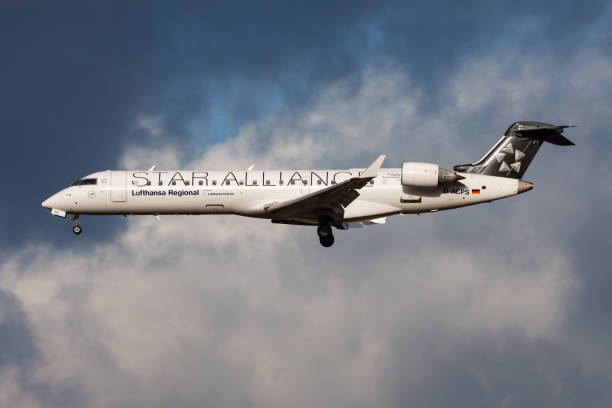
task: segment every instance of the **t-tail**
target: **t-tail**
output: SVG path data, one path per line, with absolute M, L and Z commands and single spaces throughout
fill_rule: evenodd
M 522 121 L 513 123 L 508 129 L 503 136 L 477 163 L 453 166 L 455 171 L 521 179 L 543 142 L 564 146 L 574 145 L 575 144 L 562 135 L 563 129 L 574 126 L 558 126 L 537 122 Z

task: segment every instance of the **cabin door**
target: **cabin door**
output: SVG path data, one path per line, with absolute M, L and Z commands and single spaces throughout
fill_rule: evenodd
M 111 178 L 110 193 L 111 201 L 116 202 L 123 202 L 127 200 L 127 171 L 111 171 Z

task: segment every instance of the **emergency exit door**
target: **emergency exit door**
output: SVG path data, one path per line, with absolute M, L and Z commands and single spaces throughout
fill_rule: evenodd
M 111 171 L 111 178 L 110 193 L 111 201 L 116 202 L 122 202 L 127 200 L 127 172 L 123 171 Z

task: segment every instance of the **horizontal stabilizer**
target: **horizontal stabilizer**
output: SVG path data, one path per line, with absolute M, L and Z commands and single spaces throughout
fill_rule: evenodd
M 509 130 L 514 127 L 513 131 L 517 136 L 530 138 L 539 139 L 552 144 L 562 146 L 570 146 L 575 144 L 561 134 L 567 128 L 576 127 L 573 125 L 558 125 L 558 126 L 535 122 L 517 122 Z M 506 132 L 507 137 L 509 132 Z
M 552 144 L 562 146 L 570 146 L 575 145 L 575 144 L 564 136 L 560 134 L 553 134 L 545 137 L 544 140 L 545 141 Z

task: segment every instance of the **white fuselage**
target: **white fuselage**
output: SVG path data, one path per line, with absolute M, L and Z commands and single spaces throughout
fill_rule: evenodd
M 364 169 L 344 170 L 317 170 L 213 171 L 180 170 L 164 171 L 105 171 L 92 174 L 82 180 L 95 180 L 95 184 L 73 185 L 62 190 L 45 201 L 42 206 L 68 213 L 106 215 L 119 214 L 232 214 L 262 218 L 273 218 L 265 209 L 266 205 L 300 197 L 359 175 Z M 449 209 L 486 202 L 514 195 L 523 191 L 519 187 L 519 179 L 462 173 L 463 180 L 430 188 L 402 186 L 400 168 L 379 169 L 377 177 L 359 190 L 359 196 L 344 209 L 344 222 L 363 221 L 401 213 L 422 213 Z M 303 220 L 292 218 L 296 221 L 316 223 L 316 220 Z

